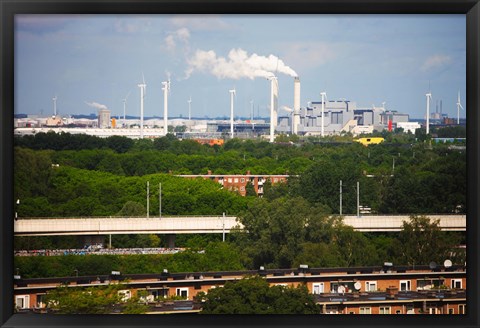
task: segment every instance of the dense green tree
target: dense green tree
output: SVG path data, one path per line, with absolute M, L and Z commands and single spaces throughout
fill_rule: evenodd
M 244 226 L 244 232 L 233 233 L 235 240 L 252 261 L 249 265 L 257 268 L 261 265 L 286 268 L 291 267 L 296 256 L 301 250 L 301 245 L 306 241 L 313 240 L 317 230 L 324 228 L 328 225 L 326 212 L 325 208 L 310 205 L 303 198 L 278 198 L 271 201 L 264 199 L 257 199 L 240 215 L 239 220 Z
M 254 185 L 249 181 L 248 180 L 246 187 L 245 186 L 246 196 L 257 196 L 257 194 L 255 190 Z
M 409 222 L 404 221 L 395 246 L 399 253 L 399 259 L 402 264 L 414 265 L 419 264 L 427 264 L 431 262 L 442 263 L 446 259 L 450 258 L 450 254 L 454 251 L 459 242 L 455 235 L 450 235 L 441 231 L 438 220 L 432 220 L 425 216 L 411 216 Z
M 144 205 L 140 203 L 132 201 L 127 201 L 122 208 L 116 215 L 117 216 L 133 217 L 138 216 L 145 216 L 146 214 L 146 209 Z
M 61 286 L 48 292 L 46 298 L 47 308 L 61 314 L 108 314 L 113 312 L 114 305 L 121 302 L 121 298 L 118 294 L 118 290 L 122 289 L 122 285 L 114 285 L 112 284 L 104 287 L 100 286 L 85 288 L 80 287 L 76 288 L 65 286 Z
M 124 153 L 131 149 L 132 148 L 134 144 L 134 140 L 130 138 L 121 136 L 111 136 L 106 139 L 106 146 L 111 149 L 118 153 Z
M 266 280 L 258 276 L 247 277 L 237 281 L 227 281 L 223 288 L 210 289 L 208 294 L 200 293 L 196 298 L 197 301 L 204 301 L 201 314 L 316 314 L 320 313 L 320 307 L 316 305 L 313 295 L 309 294 L 306 286 L 302 285 L 297 287 L 275 286 L 270 287 Z

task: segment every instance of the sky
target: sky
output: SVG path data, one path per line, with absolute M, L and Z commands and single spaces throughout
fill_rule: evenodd
M 457 99 L 459 91 L 462 105 L 466 109 L 466 15 L 15 15 L 15 114 L 53 115 L 53 96 L 57 97 L 57 112 L 66 115 L 97 113 L 100 108 L 108 108 L 113 116 L 123 116 L 125 99 L 127 116 L 140 116 L 140 87 L 143 77 L 147 85 L 144 106 L 145 116 L 163 117 L 164 96 L 161 82 L 171 80 L 168 102 L 169 116 L 188 117 L 190 99 L 191 116 L 197 118 L 230 117 L 230 90 L 235 88 L 234 116 L 250 118 L 253 109 L 254 116 L 269 117 L 270 83 L 267 76 L 277 75 L 279 86 L 279 106 L 293 107 L 293 85 L 295 75 L 301 80 L 301 107 L 307 106 L 308 102 L 319 101 L 321 92 L 326 92 L 328 100 L 349 100 L 364 108 L 381 107 L 384 101 L 386 109 L 408 114 L 413 118 L 424 118 L 426 110 L 426 92 L 432 92 L 430 111 L 434 113 L 441 99 L 443 112 L 453 119 L 457 117 Z M 279 116 L 288 114 L 280 109 Z M 465 117 L 465 112 L 461 110 L 460 117 Z

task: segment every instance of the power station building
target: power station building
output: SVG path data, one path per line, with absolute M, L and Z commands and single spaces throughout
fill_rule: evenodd
M 324 135 L 336 135 L 349 132 L 355 135 L 363 133 L 370 133 L 375 130 L 380 131 L 390 128 L 395 128 L 397 123 L 402 122 L 408 122 L 409 118 L 408 114 L 403 114 L 393 111 L 385 111 L 384 107 L 361 108 L 357 108 L 356 103 L 348 100 L 337 100 L 335 101 L 325 101 L 323 105 L 323 116 L 322 113 L 322 102 L 311 102 L 307 107 L 301 108 L 297 113 L 293 112 L 289 115 L 279 117 L 278 124 L 276 130 L 279 133 L 289 134 L 296 130 L 298 135 L 321 135 L 322 125 L 323 124 Z M 292 119 L 298 122 L 297 127 L 292 127 Z

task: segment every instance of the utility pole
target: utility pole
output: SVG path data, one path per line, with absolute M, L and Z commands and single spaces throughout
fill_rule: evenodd
M 222 241 L 225 242 L 225 212 L 223 212 L 223 219 L 222 224 L 223 228 L 222 237 Z
M 149 181 L 147 181 L 147 218 L 149 218 Z
M 161 183 L 159 183 L 159 216 L 161 219 L 162 215 L 162 190 Z
M 359 188 L 359 183 L 357 180 L 357 215 L 358 219 L 360 216 L 359 209 L 360 211 L 359 199 L 359 195 L 360 191 Z
M 342 180 L 340 180 L 340 207 L 339 214 L 341 217 L 342 213 Z

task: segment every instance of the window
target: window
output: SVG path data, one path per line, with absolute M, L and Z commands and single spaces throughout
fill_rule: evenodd
M 449 308 L 448 310 L 448 314 L 454 314 L 454 309 L 453 308 Z
M 396 314 L 401 314 L 401 311 L 400 310 L 396 310 Z
M 360 312 L 358 313 L 363 314 L 371 314 L 371 308 L 369 307 L 360 307 Z
M 338 293 L 338 289 L 339 285 L 337 282 L 331 282 L 330 285 L 331 286 L 330 291 L 332 293 Z
M 324 293 L 324 283 L 315 283 L 312 285 L 313 293 L 314 294 L 319 294 Z
M 21 309 L 25 309 L 29 308 L 29 295 L 17 295 L 15 298 L 15 304 L 16 308 Z
M 238 178 L 235 178 L 234 181 L 234 183 L 238 183 Z
M 370 291 L 376 291 L 377 289 L 377 282 L 375 281 L 368 281 L 366 282 L 365 283 L 365 289 L 367 292 Z
M 458 307 L 458 311 L 459 309 L 458 313 L 461 314 L 465 314 L 466 312 L 466 305 L 464 304 L 460 304 Z
M 241 181 L 243 184 L 245 182 L 245 178 L 241 178 L 240 182 Z
M 389 307 L 380 307 L 379 310 L 379 314 L 390 314 L 391 308 Z
M 159 288 L 161 289 L 149 290 L 149 291 L 154 298 L 167 298 L 169 293 L 169 289 L 167 288 Z
M 444 284 L 444 279 L 418 279 L 417 282 L 417 289 L 420 290 L 429 290 L 434 287 L 438 287 Z
M 400 280 L 400 291 L 410 291 L 411 289 L 411 281 L 409 280 Z
M 437 308 L 429 308 L 428 311 L 429 309 L 429 314 L 437 314 Z
M 407 312 L 405 313 L 410 314 L 415 314 L 414 306 L 412 304 L 408 304 L 406 307 Z
M 186 298 L 188 298 L 188 288 L 177 288 L 176 291 L 176 295 L 179 296 Z
M 354 311 L 350 311 L 349 314 L 355 314 L 355 312 Z
M 36 301 L 36 307 L 39 308 L 44 308 L 46 305 L 45 301 L 46 295 L 47 294 L 37 294 Z
M 228 178 L 228 182 L 231 183 L 232 182 L 232 178 Z
M 462 280 L 460 279 L 452 279 L 451 282 L 451 288 L 454 289 L 461 289 L 462 287 Z
M 326 314 L 338 314 L 338 307 L 336 306 L 327 306 L 326 309 Z
M 120 290 L 119 289 L 118 294 L 120 297 L 122 302 L 125 302 L 131 298 L 131 291 L 129 290 Z

